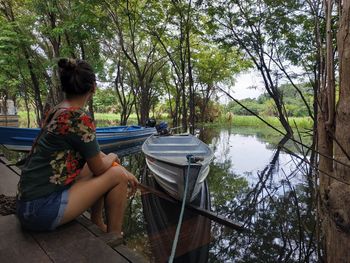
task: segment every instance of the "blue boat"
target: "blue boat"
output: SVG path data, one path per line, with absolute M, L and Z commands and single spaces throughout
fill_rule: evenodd
M 156 129 L 153 127 L 145 127 L 133 125 L 131 126 L 124 126 L 102 127 L 96 129 L 96 133 L 98 142 L 100 146 L 101 150 L 107 151 L 113 151 L 122 148 L 136 145 L 141 144 L 151 135 L 156 133 Z M 27 128 L 5 127 L 0 127 L 0 144 L 10 150 L 19 151 L 23 151 L 25 152 L 30 150 L 35 139 L 38 135 L 41 129 L 37 128 Z

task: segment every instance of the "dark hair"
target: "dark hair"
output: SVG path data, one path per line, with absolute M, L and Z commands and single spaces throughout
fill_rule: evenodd
M 81 95 L 85 94 L 91 90 L 95 84 L 96 78 L 95 74 L 92 68 L 86 61 L 82 60 L 69 59 L 65 58 L 61 58 L 58 62 L 60 78 L 62 90 L 64 92 L 68 95 Z

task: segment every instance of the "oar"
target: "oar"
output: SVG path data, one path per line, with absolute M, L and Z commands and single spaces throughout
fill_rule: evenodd
M 198 214 L 206 217 L 216 222 L 234 229 L 237 230 L 242 231 L 246 230 L 243 226 L 243 224 L 223 217 L 214 213 L 213 212 L 187 203 L 185 208 L 187 208 L 194 212 Z M 157 190 L 141 183 L 139 183 L 138 186 L 139 188 L 150 192 L 170 202 L 179 204 L 181 202 L 177 200 L 170 197 L 163 192 Z
M 213 212 L 187 203 L 185 206 L 189 209 L 195 212 L 200 215 L 204 216 L 212 220 L 221 224 L 240 231 L 246 230 L 243 226 L 243 224 L 223 217 L 219 215 L 213 213 Z M 170 197 L 164 193 L 141 183 L 138 183 L 138 187 L 145 190 L 157 195 L 158 196 L 170 202 L 179 204 L 181 202 L 177 200 Z M 120 165 L 116 162 L 113 162 L 112 166 L 116 166 Z

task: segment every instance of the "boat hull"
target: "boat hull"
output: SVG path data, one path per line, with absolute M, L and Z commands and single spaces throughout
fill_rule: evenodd
M 142 150 L 146 156 L 146 161 L 147 165 L 153 174 L 156 181 L 167 193 L 176 199 L 181 200 L 185 198 L 187 202 L 192 202 L 196 197 L 200 191 L 209 172 L 209 165 L 213 157 L 213 154 L 209 147 L 194 136 L 188 135 L 186 136 L 169 136 L 165 137 L 157 136 L 152 136 L 147 139 L 142 146 Z M 185 183 L 188 175 L 188 184 L 186 198 L 184 195 Z M 189 162 L 188 156 L 189 156 L 199 161 Z
M 149 128 L 138 126 L 114 126 L 116 127 L 97 128 L 96 131 L 97 140 L 100 146 L 101 150 L 107 151 L 112 151 L 121 148 L 138 145 L 142 144 L 146 138 L 150 136 L 156 132 L 155 128 Z M 34 141 L 40 132 L 40 128 L 22 128 L 0 127 L 0 143 L 8 149 L 16 151 L 30 151 Z

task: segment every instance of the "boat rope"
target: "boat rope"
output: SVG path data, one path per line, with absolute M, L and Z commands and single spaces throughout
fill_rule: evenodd
M 169 263 L 172 263 L 174 260 L 176 249 L 179 237 L 180 230 L 182 225 L 183 218 L 185 207 L 186 200 L 187 194 L 188 184 L 188 180 L 190 172 L 191 160 L 193 157 L 193 155 L 186 155 L 188 162 L 187 174 L 186 174 L 184 190 L 182 203 L 181 210 L 177 226 L 173 242 L 172 247 L 171 254 L 169 258 Z

